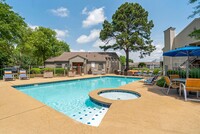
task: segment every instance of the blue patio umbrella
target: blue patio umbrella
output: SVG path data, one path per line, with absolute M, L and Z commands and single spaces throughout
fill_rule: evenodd
M 192 56 L 200 56 L 200 47 L 190 46 L 186 46 L 184 47 L 178 48 L 174 50 L 169 50 L 171 51 L 165 52 L 164 51 L 163 56 L 176 57 L 188 57 L 187 62 L 186 72 L 187 78 L 189 75 L 189 69 L 188 71 L 189 67 L 189 57 Z

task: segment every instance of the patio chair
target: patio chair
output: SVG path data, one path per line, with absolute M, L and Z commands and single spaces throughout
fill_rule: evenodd
M 76 73 L 75 71 L 71 70 L 69 71 L 68 72 L 68 76 L 71 77 L 75 77 Z
M 26 79 L 26 80 L 30 78 L 28 77 L 25 70 L 20 70 L 19 79 L 21 80 Z
M 157 75 L 153 77 L 151 77 L 149 78 L 144 81 L 144 84 L 149 85 L 153 85 L 157 79 L 158 77 L 158 75 Z
M 193 92 L 197 92 L 197 98 L 199 97 L 200 87 L 200 79 L 191 78 L 187 78 L 186 81 L 185 86 L 182 82 L 180 85 L 180 91 L 182 91 L 183 89 L 184 97 L 185 101 L 190 100 L 196 101 L 200 101 L 200 99 L 195 99 L 189 98 L 188 98 L 187 94 L 188 96 L 187 92 L 192 91 Z
M 105 69 L 102 69 L 101 74 L 103 75 L 107 74 L 106 73 Z
M 4 71 L 3 81 L 4 79 L 4 81 L 9 80 L 14 80 L 14 76 L 12 72 L 13 71 Z
M 166 84 L 168 87 L 167 92 L 166 90 L 166 94 L 169 94 L 169 92 L 171 88 L 176 89 L 180 88 L 179 87 L 179 85 L 176 85 L 178 84 L 173 82 L 168 78 L 170 77 L 164 76 L 165 81 L 164 88 Z
M 94 68 L 92 72 L 94 76 L 95 75 L 98 75 L 98 70 Z
M 170 80 L 178 78 L 180 78 L 180 76 L 176 74 L 172 75 L 168 75 L 170 76 Z

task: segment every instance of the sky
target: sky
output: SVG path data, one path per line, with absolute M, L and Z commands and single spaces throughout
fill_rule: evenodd
M 24 18 L 26 23 L 32 28 L 39 26 L 47 27 L 55 30 L 57 34 L 57 38 L 66 42 L 70 45 L 71 51 L 79 51 L 83 52 L 102 51 L 99 47 L 105 44 L 99 39 L 99 34 L 102 28 L 102 24 L 105 19 L 111 22 L 112 20 L 112 16 L 121 4 L 126 2 L 139 3 L 145 10 L 149 12 L 149 20 L 153 20 L 154 26 L 151 32 L 151 37 L 153 41 L 153 45 L 155 45 L 157 49 L 149 56 L 142 59 L 139 58 L 139 52 L 130 52 L 130 59 L 132 59 L 136 62 L 147 61 L 160 60 L 162 57 L 162 49 L 164 45 L 164 35 L 163 31 L 170 27 L 176 27 L 176 35 L 187 26 L 194 18 L 188 19 L 188 16 L 192 13 L 194 5 L 189 4 L 188 0 L 5 0 L 11 7 L 12 6 L 14 11 Z M 125 55 L 124 51 L 114 50 L 119 55 Z

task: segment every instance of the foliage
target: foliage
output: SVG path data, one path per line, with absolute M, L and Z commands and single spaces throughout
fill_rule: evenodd
M 55 68 L 55 74 L 64 74 L 64 70 L 66 75 L 67 73 L 67 69 L 63 70 L 65 69 L 63 68 Z
M 41 74 L 41 69 L 39 68 L 31 68 L 30 73 L 33 74 Z
M 192 78 L 200 78 L 200 68 L 193 68 L 195 69 L 191 69 L 189 73 L 189 77 Z
M 56 33 L 55 31 L 48 28 L 40 27 L 33 29 L 29 28 L 22 17 L 18 14 L 13 11 L 11 7 L 7 4 L 6 4 L 4 0 L 0 0 L 0 55 L 0 65 L 18 65 L 22 67 L 23 68 L 28 68 L 28 65 L 32 64 L 33 65 L 42 65 L 46 59 L 52 57 L 57 56 L 64 52 L 65 51 L 70 51 L 69 46 L 68 44 L 62 41 L 59 41 L 56 37 Z
M 190 5 L 191 4 L 198 3 L 198 4 L 195 8 L 194 6 L 194 11 L 191 13 L 193 14 L 188 17 L 191 18 L 192 18 L 197 15 L 200 15 L 200 1 L 198 0 L 189 0 Z M 193 29 L 195 30 L 188 35 L 191 37 L 193 37 L 198 40 L 200 39 L 200 29 Z
M 188 35 L 191 37 L 194 37 L 195 39 L 200 40 L 200 29 L 196 29 Z
M 130 3 L 126 2 L 126 3 L 121 5 L 112 17 L 112 22 L 108 22 L 106 19 L 103 24 L 103 28 L 100 33 L 100 39 L 105 42 L 106 42 L 106 45 L 99 47 L 105 51 L 109 49 L 115 49 L 124 50 L 126 54 L 126 70 L 129 70 L 129 52 L 133 51 L 134 52 L 140 51 L 140 58 L 142 58 L 147 55 L 148 55 L 155 50 L 155 46 L 151 45 L 152 41 L 150 37 L 151 31 L 154 25 L 152 19 L 150 22 L 148 19 L 148 12 L 143 9 L 143 7 L 137 3 Z M 110 42 L 111 40 L 115 40 L 115 44 L 109 44 L 109 40 Z
M 153 70 L 153 74 L 155 75 L 159 74 L 160 69 L 158 68 L 157 68 Z
M 138 65 L 139 69 L 140 68 L 146 67 L 146 64 L 144 62 L 140 62 Z
M 186 71 L 184 70 L 168 70 L 167 73 L 168 77 L 170 75 L 176 74 L 180 76 L 180 78 L 186 78 Z
M 189 3 L 192 4 L 198 3 L 198 5 L 194 7 L 194 12 L 193 10 L 192 15 L 189 16 L 189 18 L 191 18 L 197 15 L 200 15 L 200 4 L 199 0 L 189 0 Z
M 65 51 L 70 51 L 69 46 L 68 44 L 62 41 L 57 40 L 56 37 L 56 32 L 48 28 L 43 27 L 39 27 L 34 30 L 28 29 L 27 29 L 25 37 L 23 39 L 23 43 L 17 46 L 16 56 L 16 62 L 22 66 L 25 65 L 35 64 L 36 65 L 42 65 L 46 59 L 50 57 L 54 57 L 59 55 Z M 25 61 L 23 60 L 24 58 L 25 60 Z
M 10 59 L 14 48 L 14 44 L 16 44 L 20 43 L 21 39 L 23 35 L 23 31 L 26 27 L 27 26 L 23 18 L 12 10 L 12 7 L 11 7 L 2 0 L 0 0 L 0 37 L 0 64 L 6 64 L 10 63 Z
M 126 61 L 126 57 L 125 56 L 121 56 L 119 57 L 121 65 L 124 66 Z
M 156 83 L 157 86 L 162 87 L 164 86 L 165 82 L 165 81 L 164 77 L 161 77 Z
M 129 59 L 129 63 L 133 63 L 135 62 L 131 59 Z
M 43 67 L 42 72 L 53 72 L 54 70 L 54 68 L 44 68 Z

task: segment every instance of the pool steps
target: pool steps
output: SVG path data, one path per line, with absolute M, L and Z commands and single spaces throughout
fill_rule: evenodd
M 94 108 L 88 108 L 82 111 L 77 112 L 77 113 L 72 115 L 72 119 L 73 118 L 78 121 L 84 124 L 90 125 L 93 126 L 100 126 L 98 125 L 102 122 L 101 121 L 105 115 L 108 110 L 108 108 L 104 107 L 100 108 L 102 109 Z

